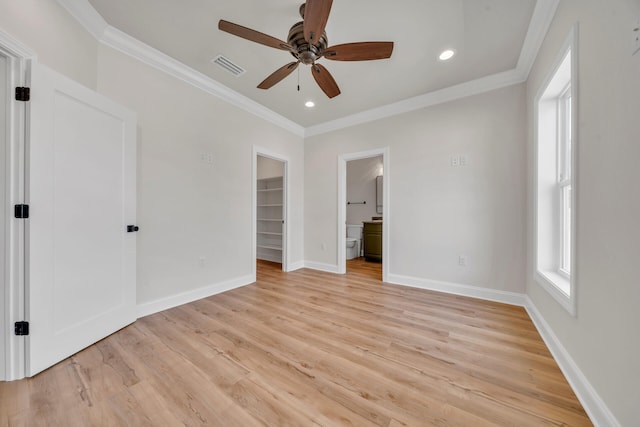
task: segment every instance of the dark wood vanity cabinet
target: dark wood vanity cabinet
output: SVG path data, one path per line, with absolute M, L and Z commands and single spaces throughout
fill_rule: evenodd
M 382 227 L 383 225 L 381 221 L 373 221 L 369 222 L 364 222 L 363 233 L 364 255 L 366 260 L 369 261 L 382 262 Z

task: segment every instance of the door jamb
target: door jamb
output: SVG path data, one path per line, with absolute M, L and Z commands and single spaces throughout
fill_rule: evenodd
M 377 149 L 339 155 L 338 160 L 338 225 L 337 229 L 338 237 L 337 242 L 338 246 L 337 250 L 338 258 L 338 274 L 346 274 L 346 210 L 347 162 L 353 160 L 357 160 L 379 156 L 383 156 L 383 169 L 384 173 L 383 186 L 383 219 L 384 223 L 383 230 L 382 280 L 386 282 L 388 278 L 390 262 L 389 254 L 390 202 L 390 169 L 389 146 Z
M 283 219 L 282 256 L 282 271 L 289 272 L 289 244 L 290 228 L 289 224 L 290 212 L 289 199 L 290 201 L 289 188 L 289 158 L 273 151 L 254 145 L 252 159 L 252 271 L 253 281 L 256 280 L 257 237 L 257 162 L 258 156 L 264 157 L 279 161 L 283 163 Z
M 14 217 L 12 208 L 15 204 L 28 203 L 26 199 L 26 181 L 27 111 L 26 104 L 15 102 L 10 95 L 6 109 L 8 113 L 6 135 L 8 176 L 6 191 L 7 198 L 6 211 L 7 224 L 3 224 L 6 228 L 6 269 L 4 281 L 6 286 L 0 290 L 5 292 L 5 306 L 0 309 L 4 316 L 7 328 L 0 332 L 0 338 L 5 343 L 6 361 L 5 377 L 0 379 L 9 381 L 24 378 L 26 357 L 26 337 L 15 336 L 11 327 L 15 321 L 26 320 L 25 304 L 26 290 L 26 262 L 25 258 L 26 228 L 25 220 L 19 220 Z M 7 82 L 0 82 L 7 85 L 8 95 L 12 94 L 16 86 L 28 86 L 29 80 L 30 61 L 36 59 L 35 53 L 7 33 L 0 31 L 0 54 L 7 58 L 9 65 L 9 77 Z

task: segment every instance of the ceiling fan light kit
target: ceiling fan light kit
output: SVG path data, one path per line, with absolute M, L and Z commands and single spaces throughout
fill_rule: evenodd
M 325 27 L 328 20 L 333 0 L 308 0 L 298 9 L 303 21 L 294 24 L 289 31 L 287 42 L 254 30 L 223 20 L 219 21 L 218 29 L 236 36 L 267 46 L 281 50 L 289 51 L 296 60 L 278 69 L 256 87 L 263 89 L 269 89 L 281 81 L 295 70 L 300 63 L 310 66 L 314 80 L 330 99 L 340 94 L 340 89 L 329 71 L 317 61 L 323 58 L 328 60 L 347 61 L 362 61 L 384 59 L 390 58 L 393 50 L 393 42 L 365 42 L 349 43 L 332 46 L 328 46 L 328 40 Z

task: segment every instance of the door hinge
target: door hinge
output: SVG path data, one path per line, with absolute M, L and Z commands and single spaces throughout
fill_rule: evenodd
M 20 101 L 25 101 L 25 102 L 30 100 L 30 88 L 28 87 L 16 87 L 15 92 L 15 100 Z
M 14 210 L 14 214 L 15 218 L 21 219 L 25 219 L 29 218 L 29 205 L 23 204 L 16 204 Z
M 29 322 L 25 321 L 20 321 L 15 323 L 14 327 L 15 335 L 20 336 L 25 336 L 29 335 Z

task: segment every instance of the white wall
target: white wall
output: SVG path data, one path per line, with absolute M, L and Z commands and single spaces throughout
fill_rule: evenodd
M 366 204 L 355 204 L 347 205 L 346 210 L 346 224 L 360 224 L 364 221 L 370 221 L 373 216 L 382 216 L 376 212 L 376 178 L 382 170 L 383 160 L 382 156 L 368 158 L 350 161 L 347 162 L 347 189 L 346 187 L 347 202 L 352 202 L 360 203 L 366 200 Z
M 290 230 L 292 239 L 289 253 L 291 264 L 303 261 L 302 233 L 303 175 L 303 142 L 301 138 L 232 106 L 187 84 L 105 46 L 100 46 L 98 91 L 138 113 L 138 223 L 141 229 L 138 235 L 138 304 L 145 304 L 173 297 L 178 294 L 251 276 L 255 261 L 252 257 L 252 181 L 253 144 L 290 158 L 291 207 Z M 201 266 L 200 257 L 206 258 Z
M 527 105 L 529 109 L 529 206 L 533 206 L 533 108 L 534 98 L 573 24 L 579 22 L 579 96 L 577 148 L 578 152 L 577 184 L 577 317 L 572 317 L 533 280 L 533 221 L 529 211 L 527 292 L 533 302 L 578 367 L 623 426 L 637 426 L 640 418 L 640 366 L 638 362 L 640 351 L 638 328 L 640 324 L 640 276 L 638 268 L 640 257 L 640 192 L 637 187 L 640 182 L 640 120 L 640 54 L 631 56 L 633 22 L 640 17 L 640 3 L 636 0 L 566 0 L 561 2 L 555 18 L 533 68 L 527 86 Z
M 4 31 L 37 53 L 40 62 L 90 88 L 95 89 L 97 76 L 97 42 L 71 15 L 54 0 L 2 0 L 0 4 L 0 31 Z
M 423 280 L 436 280 L 506 291 L 524 292 L 525 168 L 525 94 L 523 85 L 519 85 L 307 139 L 305 146 L 305 257 L 308 262 L 337 265 L 337 159 L 339 155 L 389 146 L 390 167 L 383 172 L 390 185 L 390 218 L 385 218 L 385 225 L 390 227 L 390 259 L 386 262 L 390 273 Z M 468 165 L 464 167 L 451 167 L 451 156 L 466 155 Z M 469 265 L 465 268 L 458 265 L 458 255 L 468 255 Z

